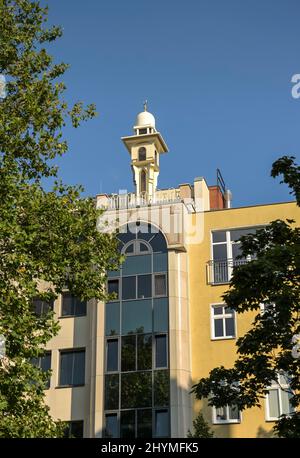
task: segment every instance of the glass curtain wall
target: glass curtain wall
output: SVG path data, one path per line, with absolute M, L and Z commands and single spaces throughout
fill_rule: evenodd
M 106 335 L 105 350 L 105 436 L 127 438 L 169 437 L 170 431 L 169 393 L 170 389 L 168 335 L 169 325 L 168 296 L 167 285 L 168 265 L 167 246 L 163 234 L 149 224 L 137 223 L 128 225 L 119 233 L 120 251 L 125 254 L 126 258 L 119 271 L 108 272 L 108 290 L 114 298 L 105 305 L 105 331 Z

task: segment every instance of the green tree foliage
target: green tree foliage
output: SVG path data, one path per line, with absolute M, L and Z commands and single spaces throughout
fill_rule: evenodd
M 291 402 L 296 411 L 283 417 L 276 423 L 275 432 L 282 437 L 300 437 L 300 415 L 299 411 L 300 397 L 300 361 L 292 356 L 292 337 L 300 332 L 300 229 L 290 220 L 277 220 L 253 234 L 241 238 L 242 257 L 252 256 L 253 261 L 234 268 L 229 290 L 223 296 L 224 302 L 238 313 L 242 314 L 251 311 L 258 311 L 250 329 L 243 337 L 237 339 L 237 360 L 232 368 L 219 367 L 212 370 L 207 378 L 202 378 L 193 388 L 197 398 L 209 398 L 209 404 L 219 407 L 236 403 L 241 410 L 260 405 L 267 388 L 280 372 L 289 375 Z M 285 156 L 276 161 L 273 165 L 271 173 L 273 177 L 283 174 L 283 182 L 288 184 L 299 205 L 300 169 L 294 162 L 294 158 Z M 261 304 L 267 305 L 274 304 L 261 313 Z
M 46 300 L 54 300 L 66 287 L 74 294 L 85 300 L 93 298 L 103 300 L 106 296 L 106 271 L 117 267 L 120 261 L 115 236 L 99 230 L 101 223 L 101 212 L 95 208 L 94 198 L 81 198 L 81 188 L 62 185 L 58 179 L 50 193 L 44 190 L 41 180 L 51 176 L 57 177 L 58 170 L 53 164 L 55 159 L 67 151 L 67 144 L 62 137 L 61 130 L 69 118 L 76 128 L 81 121 L 95 116 L 95 108 L 92 104 L 85 109 L 80 101 L 70 108 L 62 98 L 66 86 L 56 78 L 61 78 L 67 68 L 66 64 L 54 64 L 44 45 L 60 37 L 62 30 L 58 27 L 46 28 L 47 9 L 40 6 L 39 2 L 26 0 L 0 0 L 0 73 L 7 79 L 6 96 L 0 100 L 0 333 L 5 339 L 6 354 L 0 358 L 0 437 L 61 437 L 63 425 L 53 420 L 44 401 L 44 387 L 49 374 L 44 374 L 30 363 L 31 358 L 42 355 L 46 344 L 60 329 L 52 311 L 38 318 L 32 311 L 32 299 L 39 295 Z M 41 281 L 45 287 L 40 295 Z
M 189 430 L 187 434 L 188 439 L 189 438 L 212 438 L 214 437 L 214 433 L 210 428 L 208 424 L 205 420 L 202 413 L 200 412 L 193 422 L 193 433 Z

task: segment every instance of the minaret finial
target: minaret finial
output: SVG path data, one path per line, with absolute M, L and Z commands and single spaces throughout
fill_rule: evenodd
M 147 99 L 146 101 L 145 99 L 143 106 L 144 104 L 144 111 L 147 111 L 148 103 Z

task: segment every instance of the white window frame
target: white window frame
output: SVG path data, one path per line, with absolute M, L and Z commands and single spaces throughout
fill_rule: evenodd
M 228 281 L 220 283 L 215 284 L 226 284 L 230 282 L 232 276 L 233 270 L 233 259 L 232 248 L 233 244 L 240 244 L 240 242 L 236 242 L 231 240 L 231 232 L 235 230 L 244 230 L 256 228 L 256 230 L 263 229 L 266 225 L 256 225 L 254 226 L 250 226 L 236 227 L 226 228 L 212 229 L 210 232 L 211 247 L 210 252 L 210 259 L 214 262 L 213 250 L 213 246 L 218 245 L 226 245 L 227 258 L 223 260 L 228 262 L 227 268 L 228 274 Z M 213 242 L 213 232 L 225 232 L 226 237 L 226 241 L 222 242 Z M 213 285 L 215 282 L 213 280 Z
M 277 382 L 273 381 L 271 385 L 267 388 L 269 390 L 265 397 L 265 417 L 266 421 L 278 421 L 281 415 L 285 415 L 283 414 L 282 401 L 282 392 L 286 392 L 285 390 L 291 389 L 290 388 L 289 384 L 280 384 L 279 377 L 278 375 L 277 380 Z M 269 393 L 269 391 L 275 391 L 275 389 L 278 393 L 279 407 L 279 417 L 271 417 L 270 414 Z M 292 410 L 290 413 L 294 412 Z
M 234 326 L 235 335 L 233 336 L 226 336 L 216 337 L 215 335 L 214 320 L 217 319 L 223 319 L 223 328 L 225 333 L 225 318 L 229 318 L 232 317 L 232 313 L 228 314 L 224 313 L 225 311 L 220 315 L 214 315 L 214 308 L 221 307 L 225 308 L 227 305 L 223 303 L 214 303 L 210 305 L 210 310 L 211 332 L 211 340 L 229 340 L 236 339 L 237 337 L 237 324 L 236 313 L 237 312 L 233 311 Z
M 225 420 L 223 420 L 217 419 L 217 408 L 214 406 L 212 406 L 212 423 L 215 424 L 240 424 L 242 421 L 242 413 L 243 412 L 239 411 L 239 419 L 229 419 L 229 405 L 227 405 L 222 407 L 225 407 L 226 411 L 226 415 L 227 419 Z

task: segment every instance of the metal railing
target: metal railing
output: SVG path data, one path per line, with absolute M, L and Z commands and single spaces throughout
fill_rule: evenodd
M 208 284 L 220 284 L 229 283 L 231 278 L 234 267 L 242 265 L 247 263 L 252 259 L 241 259 L 237 260 L 231 259 L 226 259 L 224 260 L 220 260 L 216 261 L 210 260 L 207 264 L 207 278 Z
M 142 193 L 138 195 L 134 193 L 118 194 L 113 194 L 109 196 L 108 200 L 108 204 L 107 208 L 110 210 L 114 210 L 131 208 L 140 207 L 151 205 L 155 205 L 173 203 L 180 202 L 181 200 L 178 189 L 171 189 L 169 190 L 161 190 L 156 192 L 154 196 L 150 196 L 146 193 Z

